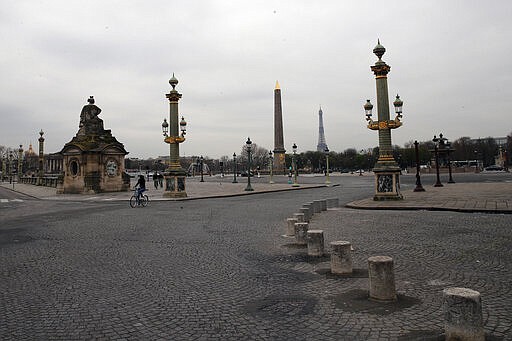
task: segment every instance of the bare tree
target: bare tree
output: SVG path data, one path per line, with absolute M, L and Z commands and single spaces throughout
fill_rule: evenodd
M 268 164 L 269 156 L 269 152 L 266 148 L 258 146 L 256 143 L 252 143 L 251 148 L 252 164 L 251 162 L 253 168 L 257 168 L 258 166 L 262 169 L 265 169 Z M 247 146 L 245 143 L 242 148 L 241 153 L 239 157 L 240 162 L 243 163 L 247 162 Z

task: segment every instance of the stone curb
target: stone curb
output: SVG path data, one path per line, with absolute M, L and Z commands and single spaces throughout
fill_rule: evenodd
M 370 205 L 362 203 L 361 204 L 356 201 L 348 203 L 344 206 L 351 209 L 374 210 L 416 210 L 439 211 L 450 211 L 464 213 L 481 213 L 504 214 L 512 214 L 512 210 L 492 209 L 480 208 L 482 209 L 470 208 L 464 208 L 441 206 L 404 205 L 400 206 L 384 206 Z
M 257 191 L 226 194 L 222 194 L 201 196 L 180 198 L 167 198 L 157 197 L 156 199 L 150 197 L 150 202 L 167 201 L 185 201 L 205 199 L 216 198 L 224 198 L 259 194 L 277 192 L 282 192 L 294 190 L 302 190 L 329 187 L 335 187 L 324 184 L 320 185 L 313 185 L 305 187 L 291 187 L 272 190 L 273 189 Z M 129 197 L 119 198 L 111 198 L 107 197 L 94 200 L 90 197 L 60 198 L 58 196 L 52 197 L 39 197 L 14 189 L 3 186 L 2 187 L 13 192 L 19 193 L 38 200 L 60 201 L 79 202 L 91 202 L 95 201 L 110 202 L 120 202 L 129 201 Z

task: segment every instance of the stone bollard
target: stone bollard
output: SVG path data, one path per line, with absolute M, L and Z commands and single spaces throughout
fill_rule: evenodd
M 323 230 L 309 230 L 307 231 L 307 235 L 308 255 L 311 256 L 323 256 L 324 252 L 324 239 Z
M 374 300 L 381 301 L 394 301 L 397 299 L 395 285 L 393 263 L 393 258 L 386 256 L 373 256 L 368 258 L 369 284 L 369 297 Z
M 321 205 L 320 200 L 315 200 L 314 199 L 313 204 L 314 213 L 320 213 L 321 211 Z
M 302 222 L 297 222 L 299 223 L 295 223 L 294 228 L 295 239 L 297 244 L 302 245 L 306 245 L 307 243 L 307 239 L 308 223 Z
M 299 222 L 297 218 L 287 218 L 286 236 L 294 236 L 295 234 L 295 223 Z
M 309 223 L 310 221 L 310 216 L 309 212 L 310 214 L 309 208 L 305 208 L 303 207 L 299 209 L 300 213 L 303 213 L 304 215 L 304 221 Z
M 330 209 L 335 209 L 339 208 L 339 199 L 337 198 L 328 198 L 327 200 L 326 198 L 327 204 L 327 208 Z
M 331 262 L 330 260 L 331 268 L 331 273 L 338 274 L 351 274 L 353 271 L 353 266 L 351 252 L 351 243 L 347 241 L 335 241 L 330 243 L 331 251 Z
M 299 221 L 297 222 L 305 222 L 304 215 L 303 213 L 294 213 L 293 216 L 295 218 Z
M 485 336 L 483 325 L 482 310 L 480 292 L 465 288 L 452 287 L 443 290 L 443 306 L 445 325 L 445 340 L 478 341 L 485 341 Z
M 327 203 L 326 199 L 322 199 L 321 201 L 320 199 L 321 209 L 322 211 L 326 211 L 327 209 Z

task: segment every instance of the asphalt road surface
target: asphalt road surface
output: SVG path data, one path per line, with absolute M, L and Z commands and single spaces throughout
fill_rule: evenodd
M 326 241 L 350 240 L 354 247 L 354 276 L 338 277 L 329 273 L 329 257 L 312 258 L 291 239 L 283 237 L 285 222 L 304 202 L 338 196 L 341 204 L 373 195 L 373 177 L 345 177 L 342 184 L 335 187 L 217 199 L 206 199 L 177 202 L 151 202 L 147 208 L 130 208 L 127 202 L 107 202 L 95 203 L 44 201 L 12 194 L 0 188 L 0 197 L 9 200 L 0 204 L 0 340 L 381 340 L 442 340 L 442 288 L 450 286 L 469 287 L 482 293 L 486 333 L 489 340 L 512 340 L 512 309 L 512 255 L 511 218 L 507 215 L 419 211 L 359 211 L 344 208 L 315 215 L 310 227 L 325 230 Z M 399 300 L 396 304 L 380 305 L 366 300 L 368 283 L 365 259 L 377 253 L 394 257 Z M 413 176 L 403 178 L 403 186 L 413 186 Z M 499 176 L 489 175 L 489 179 L 477 177 L 478 181 L 499 181 Z M 474 181 L 468 176 L 459 177 L 459 181 Z

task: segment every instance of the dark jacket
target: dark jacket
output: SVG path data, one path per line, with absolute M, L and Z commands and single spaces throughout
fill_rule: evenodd
M 135 187 L 139 186 L 141 188 L 145 189 L 145 184 L 146 182 L 144 177 L 142 176 L 140 176 L 135 186 Z

